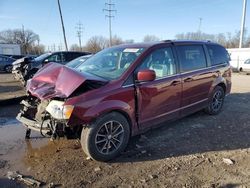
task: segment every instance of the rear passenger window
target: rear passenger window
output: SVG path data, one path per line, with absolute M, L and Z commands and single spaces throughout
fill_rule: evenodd
M 180 62 L 180 68 L 181 72 L 185 72 L 199 69 L 207 67 L 206 66 L 206 60 L 203 47 L 200 45 L 182 45 L 184 46 L 179 46 L 175 47 L 177 48 L 178 55 Z
M 207 45 L 208 50 L 211 61 L 211 65 L 214 66 L 212 65 L 217 65 L 221 64 L 228 63 L 230 58 L 228 53 L 224 47 L 217 45 Z

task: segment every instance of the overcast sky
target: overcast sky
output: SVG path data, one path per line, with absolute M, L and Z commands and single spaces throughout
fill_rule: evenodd
M 199 26 L 199 18 L 202 18 L 201 31 L 213 34 L 231 32 L 233 33 L 240 28 L 242 12 L 243 0 L 150 0 L 112 0 L 116 4 L 115 8 L 118 12 L 114 14 L 112 32 L 125 40 L 132 39 L 136 42 L 142 41 L 143 37 L 148 34 L 157 36 L 162 39 L 172 39 L 179 33 L 197 31 Z M 57 4 L 57 0 L 0 0 L 0 30 L 20 28 L 24 25 L 25 29 L 30 29 L 39 34 L 42 44 L 49 45 L 63 43 L 63 37 L 60 23 L 60 19 Z M 69 45 L 79 42 L 76 36 L 76 24 L 80 21 L 84 25 L 83 38 L 83 43 L 92 36 L 97 35 L 109 36 L 108 29 L 108 22 L 103 11 L 105 0 L 60 0 L 64 18 L 66 33 Z M 248 2 L 247 8 L 246 27 L 249 28 L 250 18 L 250 2 Z

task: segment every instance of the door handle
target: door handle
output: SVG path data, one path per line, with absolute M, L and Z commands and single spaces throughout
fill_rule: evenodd
M 189 82 L 193 81 L 193 78 L 191 77 L 187 77 L 189 78 L 184 79 L 184 82 Z
M 173 80 L 175 81 L 171 81 L 173 82 L 169 85 L 174 86 L 175 86 L 181 83 L 181 81 L 177 80 Z

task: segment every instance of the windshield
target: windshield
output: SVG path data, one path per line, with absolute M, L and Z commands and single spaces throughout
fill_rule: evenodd
M 71 68 L 75 68 L 79 66 L 89 58 L 93 55 L 84 55 L 86 56 L 82 56 L 73 60 L 66 64 L 66 66 Z
M 136 59 L 139 55 L 143 52 L 144 48 L 125 48 L 118 47 L 114 48 L 110 48 L 103 50 L 87 60 L 75 69 L 81 72 L 85 72 L 90 73 L 108 80 L 113 80 L 119 78 L 128 68 Z
M 47 53 L 43 54 L 33 59 L 36 61 L 40 61 L 46 58 L 50 55 L 52 54 L 50 53 Z

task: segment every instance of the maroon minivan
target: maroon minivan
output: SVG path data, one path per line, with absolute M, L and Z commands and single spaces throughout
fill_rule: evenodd
M 37 73 L 27 84 L 28 98 L 21 103 L 25 106 L 16 118 L 27 127 L 26 135 L 28 139 L 31 129 L 36 130 L 53 138 L 65 136 L 69 138 L 81 138 L 82 148 L 87 155 L 95 160 L 106 161 L 114 158 L 125 149 L 131 136 L 138 134 L 150 128 L 155 127 L 160 123 L 179 118 L 203 109 L 210 115 L 218 114 L 222 109 L 224 98 L 231 91 L 231 72 L 228 53 L 223 46 L 207 41 L 168 41 L 159 42 L 121 45 L 103 50 L 90 58 L 78 67 L 74 69 L 55 63 L 48 64 Z

